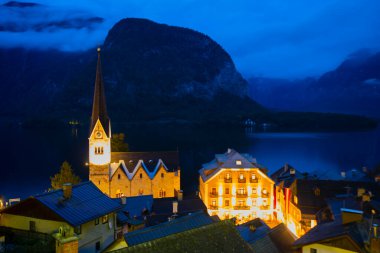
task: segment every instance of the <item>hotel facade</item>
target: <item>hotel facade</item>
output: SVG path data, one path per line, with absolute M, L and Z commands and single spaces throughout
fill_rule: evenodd
M 248 154 L 241 154 L 232 149 L 228 149 L 227 153 L 221 154 L 216 154 L 214 159 L 210 162 L 203 165 L 203 168 L 199 171 L 200 175 L 199 179 L 200 183 L 199 193 L 210 215 L 218 215 L 220 219 L 236 218 L 238 223 L 242 223 L 256 218 L 260 218 L 268 222 L 275 221 L 274 212 L 274 181 L 266 174 L 266 170 L 255 161 L 257 160 Z

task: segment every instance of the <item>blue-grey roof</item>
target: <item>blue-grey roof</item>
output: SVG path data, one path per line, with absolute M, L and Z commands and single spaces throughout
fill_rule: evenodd
M 153 226 L 127 233 L 124 236 L 125 240 L 129 246 L 134 246 L 146 242 L 161 238 L 178 233 L 208 225 L 214 222 L 212 218 L 209 215 L 202 212 L 193 213 L 193 214 L 178 218 L 174 220 Z
M 122 211 L 124 212 L 128 212 L 130 218 L 132 218 L 135 216 L 141 216 L 143 210 L 145 209 L 150 212 L 151 212 L 153 203 L 153 195 L 144 195 L 140 196 L 128 197 L 126 199 L 126 204 L 122 206 Z
M 249 154 L 243 153 L 241 154 L 233 149 L 228 149 L 227 153 L 221 154 L 216 154 L 214 159 L 208 163 L 203 164 L 202 167 L 199 171 L 200 175 L 204 181 L 206 181 L 213 176 L 218 173 L 221 169 L 225 168 L 234 169 L 248 168 L 252 168 L 265 169 L 261 165 L 257 164 L 257 160 Z M 237 161 L 240 161 L 240 164 L 237 164 Z
M 121 209 L 121 204 L 110 198 L 99 190 L 92 182 L 89 181 L 73 186 L 71 198 L 67 199 L 63 199 L 63 190 L 58 190 L 34 196 L 37 200 L 57 214 L 70 224 L 73 226 L 77 226 L 105 215 Z
M 236 228 L 244 240 L 251 244 L 260 239 L 266 236 L 270 230 L 270 227 L 264 223 L 261 219 L 257 218 L 253 220 L 243 224 L 237 226 Z M 250 226 L 251 227 L 252 226 L 256 229 L 252 230 L 251 230 Z

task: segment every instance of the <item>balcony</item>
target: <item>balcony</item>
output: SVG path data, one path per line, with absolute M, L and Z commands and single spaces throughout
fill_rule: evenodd
M 232 183 L 232 178 L 224 178 L 224 183 Z
M 234 209 L 237 210 L 249 210 L 250 208 L 250 207 L 245 205 L 243 206 L 239 206 L 241 205 L 237 206 L 234 206 Z
M 269 210 L 269 205 L 264 206 L 264 205 L 259 208 L 262 210 Z
M 238 183 L 246 183 L 246 178 L 238 178 Z
M 218 193 L 216 192 L 210 192 L 209 195 L 211 198 L 217 198 L 218 197 Z
M 250 183 L 258 183 L 258 179 L 256 178 L 254 179 L 250 178 Z
M 238 198 L 246 198 L 247 197 L 247 193 L 237 193 L 236 196 Z
M 218 210 L 218 206 L 210 205 L 209 208 L 209 210 Z

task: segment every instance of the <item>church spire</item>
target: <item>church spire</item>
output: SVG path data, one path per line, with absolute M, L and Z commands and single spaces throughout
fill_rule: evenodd
M 92 132 L 95 126 L 98 119 L 99 119 L 101 124 L 104 129 L 104 130 L 108 137 L 110 137 L 110 122 L 107 111 L 106 105 L 106 101 L 104 89 L 103 76 L 102 78 L 101 63 L 100 48 L 97 49 L 98 55 L 98 57 L 96 73 L 95 86 L 93 104 L 91 120 L 90 132 Z

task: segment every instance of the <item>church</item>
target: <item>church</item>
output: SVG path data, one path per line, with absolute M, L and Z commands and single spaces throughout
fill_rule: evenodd
M 98 55 L 92 113 L 90 125 L 89 146 L 89 180 L 93 182 L 101 191 L 110 197 L 115 198 L 144 195 L 153 195 L 154 198 L 175 197 L 180 191 L 180 177 L 179 156 L 178 151 L 156 152 L 112 152 L 111 141 L 111 122 L 107 112 L 105 92 L 101 68 L 101 63 L 100 48 L 98 48 Z

